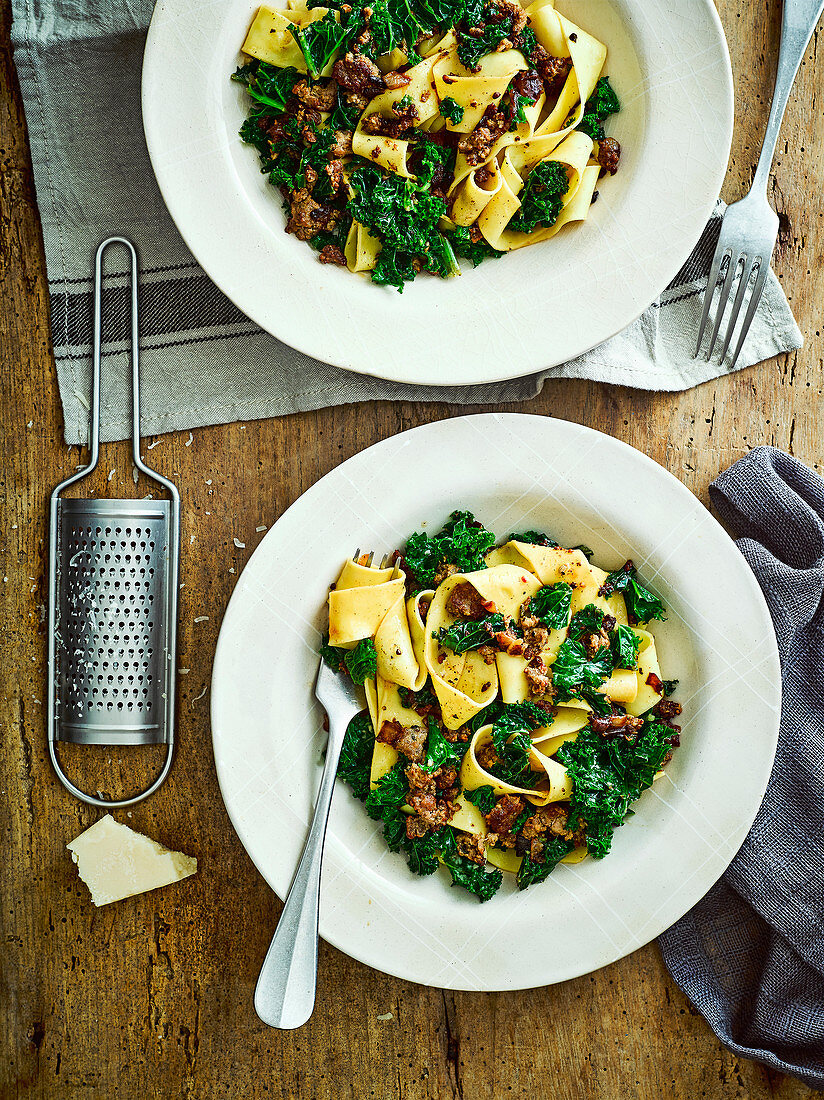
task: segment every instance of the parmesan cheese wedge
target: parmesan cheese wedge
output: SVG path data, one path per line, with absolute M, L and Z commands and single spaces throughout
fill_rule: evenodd
M 169 850 L 147 837 L 115 821 L 108 813 L 67 845 L 78 868 L 79 876 L 89 888 L 94 905 L 99 906 L 179 881 L 195 873 L 197 869 L 197 860 L 182 853 Z

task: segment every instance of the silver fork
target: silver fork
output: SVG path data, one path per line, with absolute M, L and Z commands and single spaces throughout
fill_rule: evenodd
M 324 842 L 336 775 L 345 733 L 349 722 L 363 707 L 350 677 L 332 671 L 321 659 L 314 693 L 328 715 L 329 729 L 325 761 L 316 806 L 303 853 L 257 982 L 254 1004 L 258 1016 L 268 1025 L 282 1029 L 294 1029 L 304 1024 L 312 1015 L 316 994 L 320 884 Z M 362 558 L 358 550 L 352 559 L 371 566 L 373 552 Z
M 755 276 L 736 347 L 729 368 L 735 367 L 764 289 L 777 236 L 779 220 L 766 198 L 770 171 L 783 118 L 794 81 L 815 27 L 824 10 L 824 0 L 784 0 L 781 39 L 773 101 L 763 144 L 751 190 L 745 198 L 731 205 L 725 213 L 718 244 L 710 271 L 699 330 L 695 356 L 699 356 L 717 285 L 721 276 L 720 291 L 706 357 L 707 362 L 711 359 L 736 278 L 738 283 L 719 360 L 723 364 L 730 346 L 748 289 Z

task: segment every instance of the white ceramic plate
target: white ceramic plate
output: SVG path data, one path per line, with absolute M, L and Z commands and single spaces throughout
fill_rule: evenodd
M 214 282 L 256 323 L 291 346 L 338 367 L 412 383 L 462 385 L 516 377 L 564 362 L 598 345 L 633 322 L 677 274 L 703 230 L 720 191 L 728 162 L 733 120 L 732 79 L 725 36 L 711 0 L 559 0 L 559 8 L 609 45 L 608 70 L 623 101 L 623 111 L 609 126 L 624 148 L 623 164 L 616 178 L 604 180 L 599 201 L 585 225 L 446 281 L 421 277 L 399 294 L 334 266 L 322 266 L 307 245 L 285 234 L 280 195 L 259 171 L 257 153 L 236 136 L 245 115 L 243 88 L 228 79 L 239 61 L 238 50 L 257 5 L 256 0 L 158 0 L 148 34 L 143 71 L 143 119 L 150 156 L 164 199 L 186 243 Z
M 320 773 L 323 718 L 312 694 L 327 591 L 343 560 L 357 549 L 392 550 L 424 522 L 434 532 L 454 508 L 467 508 L 499 535 L 530 527 L 552 532 L 563 544 L 592 546 L 597 564 L 613 569 L 631 557 L 668 606 L 669 619 L 655 628 L 666 677 L 678 678 L 685 711 L 682 744 L 663 778 L 639 800 L 636 814 L 615 834 L 613 852 L 606 860 L 559 867 L 546 883 L 518 893 L 509 877 L 499 894 L 483 906 L 465 892 L 450 889 L 445 871 L 423 880 L 411 875 L 402 856 L 388 852 L 377 828 L 345 786 L 339 784 L 333 800 L 324 869 L 320 927 L 322 936 L 349 955 L 391 974 L 433 986 L 485 991 L 533 987 L 571 978 L 614 961 L 651 940 L 685 913 L 723 873 L 745 837 L 766 790 L 777 740 L 781 675 L 771 619 L 756 581 L 730 538 L 690 492 L 657 464 L 623 443 L 582 426 L 538 416 L 488 414 L 448 420 L 404 432 L 351 458 L 314 485 L 278 520 L 254 553 L 237 584 L 221 627 L 212 680 L 213 741 L 219 779 L 231 820 L 254 863 L 281 898 L 286 894 L 304 843 Z

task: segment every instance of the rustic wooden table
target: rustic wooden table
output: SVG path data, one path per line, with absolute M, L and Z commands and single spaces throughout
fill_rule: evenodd
M 322 944 L 317 1010 L 312 1021 L 298 1032 L 278 1033 L 260 1024 L 252 1008 L 252 988 L 281 908 L 232 831 L 218 790 L 209 737 L 209 677 L 216 635 L 232 587 L 260 535 L 296 497 L 337 463 L 373 442 L 409 427 L 463 411 L 443 405 L 362 405 L 198 431 L 163 437 L 151 457 L 182 489 L 184 513 L 180 647 L 179 757 L 165 788 L 123 820 L 199 858 L 199 874 L 184 884 L 95 911 L 63 846 L 98 816 L 65 794 L 51 772 L 45 749 L 45 520 L 48 491 L 79 462 L 79 451 L 65 447 L 49 338 L 47 284 L 22 113 L 8 44 L 10 12 L 3 4 L 0 73 L 0 345 L 2 524 L 0 531 L 2 624 L 0 822 L 3 838 L 0 1091 L 5 1096 L 379 1098 L 512 1098 L 551 1094 L 560 1100 L 705 1097 L 798 1098 L 814 1095 L 797 1082 L 727 1053 L 669 978 L 654 944 L 594 974 L 553 988 L 508 994 L 452 994 L 384 977 Z M 560 416 L 612 433 L 657 459 L 706 502 L 709 481 L 752 446 L 770 442 L 817 467 L 822 438 L 820 303 L 824 300 L 824 224 L 820 192 L 824 171 L 824 119 L 818 37 L 809 49 L 783 131 L 771 189 L 782 227 L 775 265 L 807 340 L 804 350 L 679 395 L 653 394 L 582 382 L 549 383 L 540 397 L 514 409 Z M 736 72 L 738 121 L 725 196 L 737 197 L 751 177 L 768 105 L 778 39 L 779 1 L 718 0 Z M 130 760 L 101 774 L 100 785 L 135 782 L 138 772 Z M 129 471 L 121 449 L 105 446 L 100 468 Z

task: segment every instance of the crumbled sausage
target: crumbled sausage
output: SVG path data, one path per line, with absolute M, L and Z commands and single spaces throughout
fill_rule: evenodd
M 549 97 L 557 96 L 563 87 L 571 69 L 571 59 L 557 57 L 548 53 L 542 46 L 538 45 L 530 59 L 535 66 L 544 83 Z
M 607 172 L 611 175 L 615 175 L 619 168 L 621 155 L 621 148 L 620 144 L 616 139 L 610 138 L 604 138 L 598 144 L 598 149 L 597 160 L 603 172 Z
M 335 140 L 330 149 L 330 157 L 337 158 L 347 156 L 352 154 L 352 144 L 353 134 L 348 131 L 335 131 Z
M 361 125 L 362 129 L 365 133 L 396 138 L 414 126 L 420 119 L 417 106 L 411 102 L 403 105 L 397 104 L 392 108 L 394 117 L 388 118 L 378 114 L 371 115 L 363 119 Z
M 444 562 L 439 567 L 434 576 L 434 584 L 436 588 L 446 579 L 453 574 L 460 572 L 459 567 L 451 563 Z
M 486 841 L 484 837 L 473 834 L 459 833 L 456 838 L 456 843 L 459 854 L 472 862 L 482 866 L 486 863 Z
M 682 708 L 681 704 L 669 699 L 663 699 L 657 703 L 653 709 L 653 713 L 659 718 L 666 722 L 682 713 Z
M 499 757 L 492 743 L 490 742 L 481 746 L 476 753 L 476 758 L 480 766 L 488 771 L 499 763 Z
M 385 82 L 378 67 L 367 57 L 360 53 L 354 52 L 347 52 L 344 58 L 335 62 L 332 72 L 333 79 L 346 91 L 368 96 L 371 98 L 385 89 Z
M 488 830 L 501 836 L 510 833 L 514 822 L 523 810 L 525 805 L 523 799 L 519 796 L 506 794 L 497 800 L 496 804 L 488 814 L 484 815 Z
M 463 582 L 453 588 L 446 602 L 445 610 L 456 619 L 476 620 L 482 618 L 489 612 L 491 605 L 483 599 L 471 583 Z
M 429 825 L 420 817 L 416 815 L 408 815 L 406 821 L 406 834 L 409 839 L 413 839 L 421 837 L 425 835 L 429 832 Z
M 644 724 L 643 718 L 637 717 L 628 714 L 614 713 L 609 715 L 601 715 L 591 714 L 590 719 L 590 727 L 602 736 L 607 737 L 621 735 L 631 740 Z
M 523 671 L 529 686 L 530 694 L 534 696 L 541 696 L 550 694 L 552 688 L 551 679 L 543 659 L 539 656 L 534 656 Z
M 477 652 L 482 658 L 484 662 L 488 665 L 495 663 L 498 650 L 497 647 L 491 644 L 485 644 L 478 647 Z
M 292 94 L 301 105 L 324 112 L 331 112 L 334 108 L 337 96 L 337 86 L 334 81 L 322 82 L 311 86 L 306 79 L 301 79 L 293 87 Z
M 589 658 L 593 660 L 602 650 L 610 648 L 610 638 L 606 631 L 602 628 L 597 632 L 588 633 L 583 635 L 581 639 L 583 645 Z
M 514 0 L 494 0 L 494 5 L 502 14 L 499 18 L 511 15 L 513 19 L 512 35 L 515 39 L 524 28 L 527 22 L 527 14 L 523 7 Z M 496 21 L 490 18 L 490 22 Z
M 491 104 L 486 110 L 479 123 L 473 132 L 461 138 L 458 143 L 458 151 L 464 155 L 469 165 L 473 167 L 480 165 L 488 161 L 493 147 L 499 138 L 507 131 L 509 123 L 506 114 Z
M 516 636 L 512 628 L 511 623 L 507 623 L 505 630 L 497 632 L 494 636 L 494 640 L 499 650 L 512 655 L 521 655 L 524 651 L 524 641 Z
M 543 83 L 539 74 L 535 69 L 529 69 L 518 73 L 513 81 L 513 86 L 515 90 L 520 96 L 533 102 L 537 100 L 544 90 Z
M 312 196 L 308 187 L 295 190 L 289 197 L 290 215 L 286 224 L 286 231 L 294 234 L 301 240 L 310 240 L 320 232 L 333 228 L 341 216 L 341 212 L 317 202 Z M 309 182 L 309 173 L 307 169 L 307 182 Z
M 383 722 L 377 736 L 376 740 L 394 748 L 413 762 L 420 761 L 423 757 L 427 737 L 427 733 L 423 726 L 417 725 L 406 727 L 396 720 Z
M 327 244 L 321 250 L 319 254 L 319 259 L 320 263 L 330 265 L 335 265 L 344 267 L 348 264 L 342 251 L 336 246 L 332 244 Z

